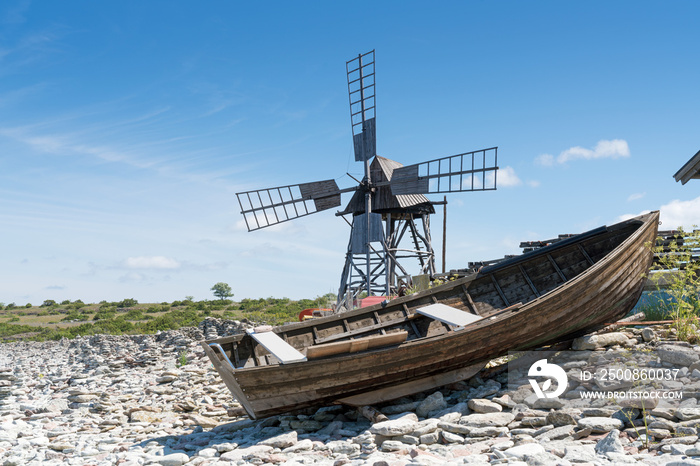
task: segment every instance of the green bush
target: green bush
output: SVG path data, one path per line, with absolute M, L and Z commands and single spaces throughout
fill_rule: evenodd
M 135 306 L 139 303 L 136 299 L 130 298 L 128 298 L 123 300 L 117 304 L 117 307 L 122 308 L 126 308 Z
M 89 314 L 82 313 L 76 310 L 72 310 L 60 321 L 87 321 L 89 318 Z
M 130 309 L 127 313 L 122 316 L 124 319 L 129 320 L 143 320 L 144 318 L 144 314 L 142 310 L 138 309 Z
M 4 323 L 0 323 L 0 337 L 6 337 L 23 333 L 36 332 L 37 328 L 32 326 L 26 325 L 21 325 Z
M 103 310 L 99 310 L 95 314 L 93 318 L 93 320 L 97 321 L 98 320 L 109 320 L 113 319 L 116 315 L 116 311 L 108 308 L 108 309 Z
M 108 320 L 96 322 L 93 326 L 97 333 L 119 334 L 128 333 L 132 331 L 135 327 L 133 323 L 127 321 L 121 316 L 113 320 Z

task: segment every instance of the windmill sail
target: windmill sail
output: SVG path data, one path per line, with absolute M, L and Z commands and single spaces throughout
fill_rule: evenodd
M 374 50 L 365 54 L 361 54 L 355 59 L 346 62 L 346 66 L 350 104 L 355 161 L 367 161 L 376 155 L 376 131 L 375 108 L 375 73 Z
M 421 275 L 433 276 L 435 272 L 435 258 L 430 231 L 430 215 L 435 213 L 434 204 L 424 194 L 496 190 L 497 152 L 496 147 L 441 158 L 405 167 L 398 162 L 377 155 L 376 138 L 376 109 L 375 50 L 346 61 L 346 68 L 355 161 L 360 161 L 364 166 L 364 178 L 356 186 L 340 189 L 334 180 L 328 180 L 241 192 L 236 194 L 249 232 L 340 206 L 342 193 L 355 192 L 345 209 L 336 213 L 337 216 L 352 215 L 351 230 L 338 296 L 338 309 L 351 309 L 355 300 L 361 293 L 387 295 L 398 292 L 402 285 L 410 286 L 412 272 L 402 265 L 408 258 L 417 260 Z
M 339 206 L 341 202 L 341 193 L 334 179 L 322 181 L 255 190 L 236 194 L 248 231 L 252 231 Z
M 497 147 L 480 150 L 437 159 L 395 169 L 390 184 L 393 195 L 412 194 L 425 194 L 476 191 L 496 190 L 497 158 Z

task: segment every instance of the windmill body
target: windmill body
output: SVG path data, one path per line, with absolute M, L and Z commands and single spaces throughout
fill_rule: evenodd
M 357 186 L 340 189 L 334 179 L 236 193 L 249 231 L 255 230 L 340 206 L 342 193 L 354 192 L 345 209 L 335 214 L 346 219 L 351 228 L 350 236 L 338 294 L 338 308 L 350 309 L 356 297 L 363 292 L 369 295 L 394 295 L 401 284 L 411 286 L 410 275 L 406 263 L 418 261 L 420 273 L 432 276 L 435 272 L 435 258 L 430 235 L 430 215 L 435 213 L 434 204 L 424 194 L 492 190 L 496 189 L 497 147 L 445 157 L 407 166 L 376 154 L 375 81 L 374 50 L 346 62 L 355 160 L 364 164 L 364 176 Z

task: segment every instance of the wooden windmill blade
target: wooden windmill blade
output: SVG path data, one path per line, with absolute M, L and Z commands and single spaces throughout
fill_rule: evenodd
M 336 207 L 341 205 L 341 193 L 349 190 L 340 191 L 336 183 L 333 179 L 321 181 L 254 190 L 236 194 L 249 232 Z
M 346 66 L 351 115 L 355 161 L 367 161 L 376 155 L 376 130 L 375 107 L 375 67 L 374 50 L 364 54 L 361 54 L 356 58 L 346 62 Z
M 395 169 L 390 184 L 393 195 L 416 194 L 426 194 L 477 191 L 495 190 L 497 182 L 496 174 L 498 169 L 497 160 L 497 147 L 491 148 L 445 157 Z

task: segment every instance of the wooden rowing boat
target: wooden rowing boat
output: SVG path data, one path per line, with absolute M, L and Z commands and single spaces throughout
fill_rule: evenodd
M 310 407 L 338 403 L 363 406 L 430 389 L 473 376 L 487 361 L 511 352 L 532 349 L 571 338 L 597 329 L 628 314 L 639 298 L 653 257 L 651 247 L 657 235 L 659 212 L 652 212 L 609 227 L 602 227 L 483 269 L 476 273 L 415 294 L 344 313 L 274 328 L 266 332 L 252 331 L 203 342 L 202 346 L 231 392 L 253 419 Z

